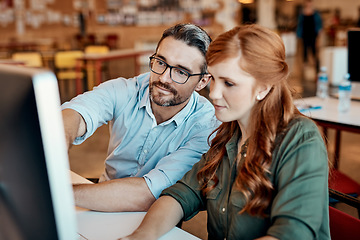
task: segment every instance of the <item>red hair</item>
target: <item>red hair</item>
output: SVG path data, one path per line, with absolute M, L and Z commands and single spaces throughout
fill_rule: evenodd
M 288 71 L 288 66 L 285 60 L 285 50 L 284 45 L 280 37 L 272 31 L 257 25 L 243 25 L 222 34 L 210 44 L 207 54 L 207 60 L 209 67 L 228 58 L 236 57 L 241 54 L 239 65 L 242 69 L 252 75 L 256 80 L 257 84 L 266 84 L 272 86 L 271 90 L 263 100 L 257 102 L 252 109 L 251 118 L 257 120 L 249 122 L 249 135 L 247 153 L 244 163 L 238 165 L 235 187 L 242 192 L 246 200 L 245 206 L 239 213 L 247 212 L 252 215 L 264 215 L 266 209 L 270 203 L 272 198 L 273 186 L 267 175 L 271 174 L 269 170 L 272 159 L 272 153 L 276 136 L 285 130 L 289 122 L 296 114 L 300 114 L 294 105 L 292 99 L 292 93 L 287 83 Z M 216 131 L 216 135 L 211 142 L 211 146 L 207 154 L 207 161 L 203 168 L 199 170 L 197 176 L 202 187 L 202 193 L 205 194 L 213 189 L 218 183 L 216 172 L 226 152 L 225 145 L 229 141 L 236 131 L 240 131 L 237 121 L 222 123 Z M 210 185 L 210 180 L 216 184 Z M 237 161 L 241 160 L 239 155 Z

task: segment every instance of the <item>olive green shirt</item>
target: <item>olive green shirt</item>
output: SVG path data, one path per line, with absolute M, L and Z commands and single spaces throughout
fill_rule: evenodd
M 227 152 L 216 173 L 219 179 L 218 185 L 205 196 L 199 191 L 200 187 L 196 175 L 208 158 L 205 153 L 202 158 L 183 178 L 174 185 L 164 190 L 162 195 L 169 195 L 175 198 L 181 205 L 184 212 L 184 220 L 188 220 L 202 210 L 207 210 L 208 216 L 208 233 L 209 239 L 253 239 L 267 235 L 283 240 L 287 239 L 291 240 L 330 239 L 328 208 L 328 175 L 327 152 L 322 138 L 315 123 L 306 117 L 298 117 L 291 121 L 286 132 L 276 137 L 275 148 L 272 154 L 272 162 L 269 177 L 275 190 L 273 196 L 272 202 L 267 210 L 268 217 L 252 216 L 246 213 L 239 214 L 245 203 L 244 196 L 233 186 L 236 176 L 236 169 L 235 164 L 238 151 L 238 141 L 241 135 L 237 132 L 226 145 Z M 242 155 L 240 162 L 244 159 Z

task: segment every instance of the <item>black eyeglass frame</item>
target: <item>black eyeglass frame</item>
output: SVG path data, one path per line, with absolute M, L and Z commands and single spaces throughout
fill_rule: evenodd
M 204 73 L 192 74 L 185 70 L 178 67 L 172 66 L 168 64 L 168 63 L 161 59 L 156 57 L 154 53 L 153 55 L 149 57 L 149 67 L 152 72 L 156 74 L 161 75 L 169 68 L 170 68 L 170 76 L 171 80 L 179 84 L 185 84 L 188 80 L 190 77 L 195 76 L 201 76 L 207 74 L 206 72 Z M 187 79 L 183 82 L 179 82 L 174 80 L 171 75 L 172 70 L 173 68 L 178 69 L 179 69 L 184 72 L 188 75 Z M 162 62 L 166 65 L 166 67 L 162 73 L 155 72 L 152 68 L 151 65 L 151 61 L 154 59 L 158 60 Z

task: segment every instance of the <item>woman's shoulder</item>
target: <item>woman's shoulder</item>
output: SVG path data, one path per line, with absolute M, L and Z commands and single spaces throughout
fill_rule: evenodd
M 291 132 L 295 131 L 295 132 L 299 133 L 299 131 L 304 133 L 306 132 L 313 131 L 318 132 L 318 128 L 315 122 L 309 118 L 305 116 L 301 115 L 297 115 L 290 121 L 286 129 L 287 132 Z
M 292 168 L 298 168 L 301 166 L 310 169 L 321 169 L 327 165 L 328 160 L 326 147 L 322 136 L 315 122 L 308 118 L 303 116 L 299 116 L 292 119 L 283 133 L 278 135 L 275 142 L 273 153 L 273 172 L 279 171 L 281 169 L 285 166 Z
M 292 146 L 296 146 L 303 143 L 308 142 L 317 142 L 318 144 L 323 145 L 323 139 L 318 127 L 315 122 L 307 117 L 299 115 L 293 118 L 289 123 L 282 133 L 279 133 L 275 141 L 275 149 L 279 147 L 285 147 L 287 148 Z

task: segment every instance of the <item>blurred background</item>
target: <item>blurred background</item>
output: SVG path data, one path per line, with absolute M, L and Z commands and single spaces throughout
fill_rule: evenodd
M 220 33 L 230 29 L 238 24 L 255 23 L 265 26 L 279 33 L 285 41 L 288 56 L 293 56 L 302 50 L 297 51 L 298 41 L 296 34 L 298 19 L 303 7 L 303 0 L 106 0 L 102 1 L 87 0 L 0 0 L 0 59 L 7 59 L 12 57 L 13 53 L 24 51 L 37 51 L 41 53 L 42 64 L 56 71 L 54 64 L 54 52 L 65 50 L 85 50 L 86 46 L 93 45 L 107 45 L 110 50 L 117 49 L 154 49 L 159 38 L 164 29 L 178 22 L 191 22 L 201 26 L 214 38 Z M 320 60 L 320 51 L 327 46 L 346 46 L 346 30 L 358 26 L 360 0 L 313 0 L 313 6 L 320 14 L 322 21 L 322 29 L 317 42 L 317 46 Z M 125 76 L 126 77 L 134 75 L 134 67 L 131 62 L 127 61 L 120 64 L 111 62 L 109 77 Z M 147 59 L 142 62 L 145 67 L 143 71 L 147 71 Z M 308 77 L 314 77 L 314 72 L 310 68 Z
M 79 93 L 89 90 L 99 82 L 118 77 L 131 77 L 137 74 L 148 71 L 148 57 L 153 52 L 163 31 L 170 26 L 180 22 L 192 22 L 204 28 L 212 38 L 233 27 L 242 24 L 257 23 L 273 30 L 281 36 L 285 44 L 287 61 L 290 67 L 289 83 L 297 92 L 296 97 L 315 96 L 317 76 L 320 66 L 326 66 L 328 70 L 330 85 L 336 86 L 347 71 L 347 30 L 360 27 L 360 0 L 311 0 L 312 8 L 321 17 L 321 24 L 315 45 L 316 51 L 315 56 L 310 50 L 305 60 L 302 36 L 296 35 L 300 25 L 299 18 L 305 8 L 304 0 L 101 0 L 0 0 L 0 63 L 26 65 L 33 67 L 44 67 L 52 70 L 58 77 L 62 103 L 67 101 Z M 99 128 L 97 132 L 81 146 L 73 146 L 69 153 L 71 170 L 87 178 L 98 178 L 103 171 L 109 135 L 107 125 Z M 352 132 L 342 132 L 339 170 L 360 184 L 360 135 Z M 193 220 L 184 223 L 183 228 L 202 239 L 206 239 L 206 213 L 200 213 Z M 329 128 L 329 157 L 333 160 L 335 131 Z M 104 55 L 99 65 L 100 77 L 95 74 L 95 63 L 91 63 L 91 57 Z M 62 59 L 59 52 L 73 53 Z M 199 93 L 208 97 L 208 88 Z M 356 217 L 356 211 L 344 209 Z M 136 56 L 136 51 L 145 51 Z M 133 54 L 127 55 L 123 52 L 129 51 Z

